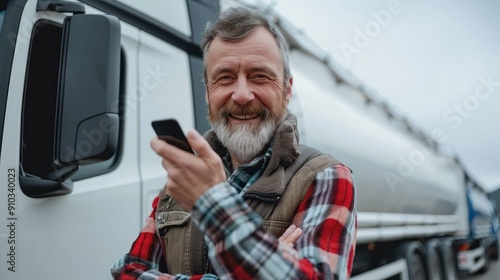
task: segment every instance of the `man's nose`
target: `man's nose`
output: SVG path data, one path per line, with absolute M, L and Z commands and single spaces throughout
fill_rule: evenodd
M 249 84 L 246 78 L 239 77 L 237 84 L 236 82 L 236 87 L 232 95 L 232 99 L 236 102 L 241 105 L 244 105 L 255 98 L 254 93 L 253 93 Z

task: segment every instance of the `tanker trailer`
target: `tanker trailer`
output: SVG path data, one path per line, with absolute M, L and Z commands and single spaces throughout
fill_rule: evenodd
M 289 44 L 291 69 L 294 76 L 293 93 L 290 108 L 297 115 L 301 143 L 315 147 L 336 157 L 352 169 L 356 185 L 358 220 L 357 245 L 351 279 L 384 279 L 398 275 L 406 279 L 456 279 L 456 273 L 452 245 L 453 240 L 467 236 L 467 211 L 465 187 L 465 173 L 455 156 L 441 147 L 442 138 L 429 136 L 407 120 L 351 74 L 340 67 L 323 52 L 281 17 L 277 21 Z

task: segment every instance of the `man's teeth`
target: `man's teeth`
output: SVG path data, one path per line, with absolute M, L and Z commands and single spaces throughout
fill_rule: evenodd
M 235 118 L 243 120 L 247 119 L 251 119 L 256 117 L 259 115 L 255 114 L 253 115 L 231 115 Z

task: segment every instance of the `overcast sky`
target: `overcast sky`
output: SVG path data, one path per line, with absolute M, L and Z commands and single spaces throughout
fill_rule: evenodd
M 360 1 L 322 0 L 279 0 L 263 2 L 274 5 L 275 9 L 332 55 L 334 59 L 371 87 L 419 127 L 431 134 L 438 130 L 442 131 L 439 140 L 456 152 L 468 170 L 486 190 L 493 190 L 500 186 L 500 1 L 490 0 L 486 1 L 446 0 L 442 1 L 382 0 Z

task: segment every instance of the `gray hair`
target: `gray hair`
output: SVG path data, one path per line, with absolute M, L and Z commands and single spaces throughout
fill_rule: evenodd
M 204 75 L 205 84 L 207 79 L 206 66 L 206 59 L 208 50 L 212 41 L 217 37 L 226 41 L 237 41 L 245 38 L 258 28 L 263 27 L 271 33 L 277 42 L 279 47 L 284 69 L 284 83 L 291 77 L 291 73 L 287 51 L 284 39 L 282 35 L 267 17 L 256 11 L 241 7 L 230 7 L 220 13 L 219 17 L 214 24 L 208 23 L 205 29 L 200 46 L 203 51 Z

